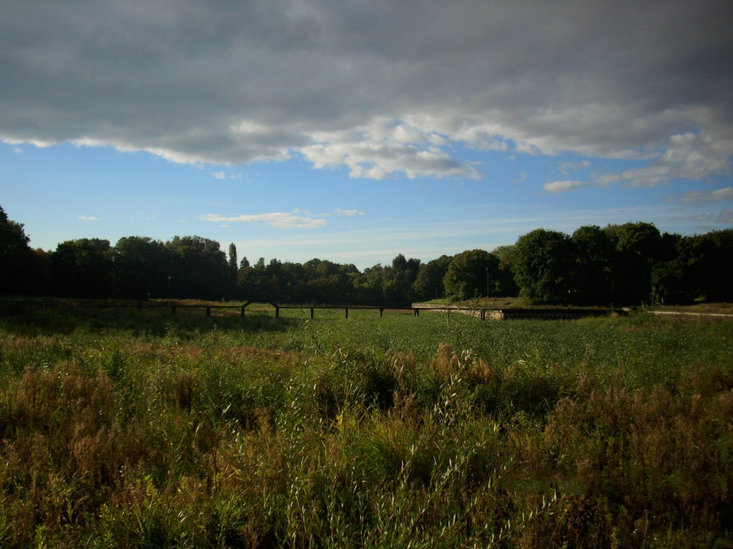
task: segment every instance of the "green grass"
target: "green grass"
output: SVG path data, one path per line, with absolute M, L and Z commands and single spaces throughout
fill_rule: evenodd
M 240 318 L 237 312 L 205 315 L 203 310 L 147 310 L 23 305 L 0 317 L 0 546 L 182 547 L 318 546 L 691 547 L 732 544 L 733 477 L 733 323 L 659 319 L 643 315 L 575 321 L 482 321 L 467 316 L 423 313 L 419 318 L 396 311 L 350 311 L 347 321 L 342 310 L 322 311 L 281 310 L 281 319 L 264 310 Z

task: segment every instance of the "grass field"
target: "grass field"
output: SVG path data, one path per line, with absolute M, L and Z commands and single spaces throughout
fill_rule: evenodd
M 664 547 L 733 547 L 733 322 L 683 321 L 641 315 L 573 321 L 482 321 L 468 316 L 424 313 L 416 319 L 410 313 L 366 311 L 318 311 L 313 321 L 306 310 L 282 310 L 280 320 L 265 310 L 221 312 L 146 310 L 21 304 L 4 310 L 0 323 L 0 546 L 169 547 L 331 546 Z

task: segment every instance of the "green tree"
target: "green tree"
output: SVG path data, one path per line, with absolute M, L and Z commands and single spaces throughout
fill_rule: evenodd
M 412 289 L 416 299 L 427 300 L 445 297 L 445 291 L 443 281 L 448 269 L 452 257 L 444 255 L 439 258 L 422 265 L 413 284 Z
M 145 299 L 149 297 L 157 298 L 166 297 L 169 292 L 167 274 L 170 269 L 170 257 L 162 242 L 146 237 L 131 236 L 122 238 L 118 241 L 113 250 L 113 256 L 115 287 L 115 296 L 126 298 Z
M 520 294 L 538 303 L 566 303 L 570 300 L 571 288 L 571 274 L 573 259 L 573 247 L 569 236 L 561 232 L 547 230 L 540 228 L 524 235 L 519 238 L 515 246 L 515 279 L 520 289 Z
M 733 228 L 709 233 L 681 238 L 677 244 L 677 254 L 679 265 L 683 273 L 688 296 L 692 298 L 700 297 L 710 301 L 733 301 L 733 263 L 730 259 L 733 255 Z
M 25 234 L 22 224 L 9 220 L 4 210 L 0 206 L 0 294 L 26 293 L 32 290 L 30 283 L 32 277 L 29 270 L 32 266 L 32 253 L 28 245 L 29 239 Z
M 450 262 L 444 280 L 446 295 L 462 300 L 468 299 L 479 296 L 487 296 L 490 292 L 490 285 L 498 280 L 498 272 L 499 262 L 497 257 L 483 250 L 476 249 L 465 251 L 453 257 Z
M 407 260 L 403 254 L 399 254 L 393 259 L 391 268 L 386 268 L 382 271 L 383 277 L 382 281 L 385 305 L 400 306 L 408 305 L 413 300 L 412 286 L 418 274 L 420 266 L 420 260 L 413 258 Z
M 516 283 L 514 278 L 515 274 L 514 270 L 515 262 L 515 245 L 504 245 L 493 250 L 492 254 L 496 256 L 499 261 L 497 279 L 495 287 L 495 294 L 499 296 L 517 296 L 519 292 L 519 288 Z
M 385 270 L 380 264 L 364 269 L 363 273 L 352 280 L 354 288 L 356 303 L 367 305 L 381 305 L 385 303 L 384 288 Z
M 229 279 L 229 296 L 233 298 L 236 292 L 237 280 L 237 276 L 239 268 L 237 257 L 237 249 L 235 243 L 230 243 L 228 250 Z
M 230 286 L 230 271 L 225 254 L 221 250 L 218 242 L 197 236 L 176 237 L 165 244 L 165 248 L 171 255 L 171 262 L 169 274 L 172 293 L 173 297 L 186 298 L 221 299 L 228 294 Z
M 665 257 L 667 249 L 663 244 L 662 236 L 658 230 L 653 224 L 642 222 L 607 227 L 606 231 L 611 237 L 615 244 L 615 258 L 613 268 L 614 290 L 614 302 L 620 304 L 637 304 L 644 301 L 649 301 L 652 297 L 652 270 L 657 261 L 670 259 Z
M 613 297 L 612 274 L 612 266 L 614 258 L 614 246 L 606 231 L 595 225 L 589 225 L 578 228 L 573 234 L 571 238 L 574 249 L 574 264 L 572 268 L 572 301 L 576 303 L 601 305 L 610 303 Z
M 108 240 L 83 238 L 60 243 L 52 255 L 52 262 L 55 293 L 60 296 L 90 298 L 107 298 L 113 296 L 113 274 L 112 251 Z
M 230 270 L 235 272 L 238 270 L 237 251 L 236 245 L 234 243 L 230 243 L 228 250 L 228 262 Z

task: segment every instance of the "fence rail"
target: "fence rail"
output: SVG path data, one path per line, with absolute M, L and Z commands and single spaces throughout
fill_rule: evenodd
M 343 310 L 345 318 L 349 319 L 349 311 L 378 311 L 381 319 L 385 311 L 399 311 L 410 312 L 415 317 L 419 317 L 421 311 L 462 314 L 476 317 L 482 320 L 535 319 L 575 319 L 593 316 L 607 316 L 612 314 L 627 315 L 629 309 L 575 308 L 512 308 L 498 309 L 426 304 L 413 304 L 409 306 L 365 305 L 314 305 L 308 304 L 298 305 L 270 302 L 266 303 L 273 307 L 275 318 L 279 318 L 281 310 L 299 309 L 308 311 L 311 319 L 315 318 L 315 310 Z M 241 305 L 210 304 L 132 302 L 98 302 L 90 301 L 84 305 L 106 308 L 169 309 L 173 316 L 180 310 L 204 310 L 207 317 L 211 316 L 212 310 L 238 310 L 241 317 L 244 317 L 247 309 L 253 302 L 249 301 Z M 2 305 L 16 306 L 27 304 L 46 305 L 50 302 L 11 302 L 2 303 Z
M 308 310 L 311 319 L 315 319 L 315 310 L 344 310 L 344 318 L 349 319 L 349 311 L 362 311 L 369 310 L 378 312 L 381 319 L 385 311 L 400 311 L 411 312 L 414 317 L 419 317 L 421 311 L 454 313 L 474 316 L 483 320 L 536 319 L 576 319 L 588 317 L 607 316 L 613 314 L 623 315 L 628 314 L 628 309 L 580 308 L 516 308 L 496 309 L 424 304 L 401 307 L 397 306 L 351 305 L 304 305 L 278 304 L 274 302 L 267 302 L 274 309 L 275 318 L 280 318 L 280 310 Z M 171 314 L 176 314 L 177 309 L 205 309 L 207 316 L 211 316 L 211 309 L 240 309 L 240 316 L 244 317 L 247 308 L 253 302 L 247 302 L 242 305 L 157 304 L 141 305 L 136 306 L 154 308 L 167 307 L 171 309 Z

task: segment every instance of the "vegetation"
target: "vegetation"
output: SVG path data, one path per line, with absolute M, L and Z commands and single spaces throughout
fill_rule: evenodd
M 301 310 L 286 310 L 277 321 L 271 314 L 206 316 L 199 312 L 87 307 L 83 302 L 41 307 L 12 301 L 2 307 L 0 328 L 0 546 L 181 547 L 327 546 L 668 547 L 729 546 L 733 541 L 733 367 L 730 323 L 672 320 L 644 315 L 562 322 L 542 321 L 485 322 L 463 315 L 424 314 L 417 318 L 393 312 L 356 311 L 346 320 L 336 315 L 309 320 Z
M 661 234 L 653 224 L 639 222 L 620 225 L 579 227 L 572 235 L 538 228 L 520 237 L 514 245 L 499 247 L 491 252 L 475 249 L 423 263 L 398 253 L 389 266 L 379 264 L 361 271 L 351 264 L 342 265 L 315 258 L 302 264 L 261 258 L 252 265 L 245 256 L 239 263 L 236 246 L 230 243 L 227 256 L 216 241 L 196 236 L 176 237 L 166 243 L 139 236 L 121 238 L 113 247 L 108 240 L 84 238 L 60 243 L 54 252 L 30 249 L 22 225 L 9 220 L 0 207 L 0 293 L 89 298 L 166 298 L 231 299 L 321 304 L 407 305 L 414 301 L 445 298 L 462 300 L 493 296 L 512 297 L 520 295 L 538 304 L 637 305 L 644 303 L 689 303 L 695 300 L 733 301 L 733 262 L 733 229 L 692 236 Z

